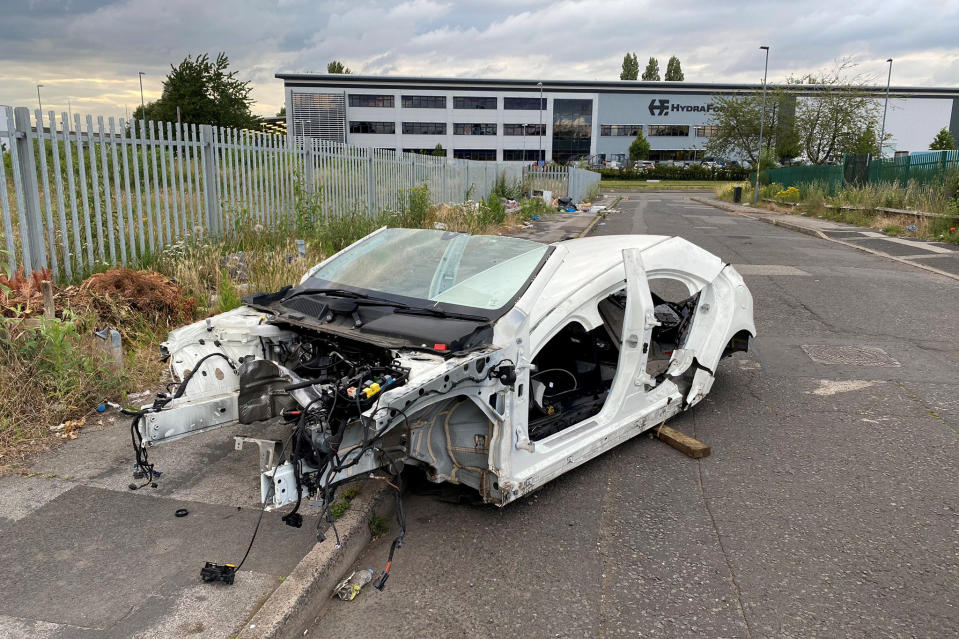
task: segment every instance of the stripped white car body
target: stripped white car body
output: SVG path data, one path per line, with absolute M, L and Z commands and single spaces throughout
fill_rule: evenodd
M 432 480 L 467 484 L 478 490 L 484 501 L 503 505 L 701 401 L 710 390 L 719 361 L 733 341 L 755 335 L 752 298 L 739 274 L 717 257 L 679 237 L 634 235 L 580 238 L 557 243 L 525 291 L 505 314 L 494 322 L 492 342 L 482 349 L 454 356 L 396 348 L 395 360 L 410 371 L 406 384 L 383 391 L 376 406 L 364 412 L 365 424 L 352 426 L 340 447 L 347 459 L 353 444 L 361 457 L 350 469 L 324 476 L 321 469 L 300 466 L 322 478 L 323 484 L 335 484 L 402 461 L 424 466 Z M 263 359 L 271 346 L 296 337 L 289 328 L 266 323 L 263 311 L 242 307 L 172 332 L 166 344 L 172 373 L 181 380 L 207 355 L 220 350 L 229 357 L 204 361 L 202 372 L 183 395 L 145 418 L 140 428 L 147 446 L 236 421 L 241 378 L 224 360 Z M 535 442 L 529 435 L 529 418 L 536 354 L 571 322 L 590 332 L 605 325 L 598 304 L 624 288 L 626 297 L 615 373 L 599 412 Z M 673 350 L 663 373 L 655 377 L 647 371 L 653 332 L 657 325 L 649 281 L 661 279 L 682 283 L 691 296 L 698 294 L 683 345 Z M 275 467 L 260 469 L 263 499 L 277 507 L 296 501 L 294 466 L 281 459 Z M 358 446 L 370 432 L 379 432 L 386 443 L 375 450 Z M 301 406 L 308 406 L 317 394 L 308 387 L 290 392 Z M 515 366 L 513 384 L 485 373 Z M 280 372 L 293 383 L 303 379 L 282 366 Z

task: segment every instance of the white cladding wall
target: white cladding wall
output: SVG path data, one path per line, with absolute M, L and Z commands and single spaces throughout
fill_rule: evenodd
M 504 97 L 539 98 L 539 91 L 491 91 L 410 89 L 406 90 L 367 88 L 332 89 L 321 87 L 286 87 L 286 97 L 288 120 L 288 130 L 295 115 L 291 108 L 293 92 L 300 93 L 342 91 L 346 93 L 346 121 L 395 122 L 395 134 L 347 134 L 347 142 L 354 145 L 398 150 L 434 148 L 439 142 L 452 158 L 454 149 L 496 149 L 498 162 L 503 160 L 503 151 L 507 149 L 533 151 L 542 148 L 547 159 L 551 158 L 552 144 L 553 99 L 593 99 L 593 140 L 590 153 L 596 153 L 597 93 L 552 93 L 545 90 L 542 95 L 547 101 L 546 111 L 503 109 Z M 443 122 L 447 125 L 446 135 L 418 135 L 402 133 L 402 122 Z M 446 96 L 446 108 L 402 108 L 402 95 Z M 395 107 L 349 107 L 349 95 L 393 95 Z M 453 98 L 457 96 L 496 97 L 497 109 L 455 109 Z M 498 135 L 453 135 L 454 123 L 496 123 Z M 545 135 L 541 137 L 533 135 L 521 136 L 503 135 L 504 124 L 520 124 L 537 125 L 541 123 L 545 126 Z
M 542 147 L 548 160 L 552 158 L 553 99 L 591 99 L 593 103 L 592 131 L 590 154 L 627 154 L 632 136 L 601 136 L 601 125 L 641 125 L 653 151 L 685 151 L 702 149 L 708 138 L 696 135 L 696 127 L 709 125 L 713 110 L 713 93 L 676 92 L 622 93 L 542 92 L 548 107 L 543 112 L 503 109 L 503 97 L 539 98 L 539 91 L 501 91 L 493 90 L 398 88 L 329 88 L 318 85 L 309 87 L 286 87 L 288 130 L 292 130 L 291 93 L 326 92 L 342 92 L 346 94 L 346 121 L 395 122 L 395 134 L 347 134 L 347 142 L 355 145 L 398 150 L 434 148 L 438 142 L 452 158 L 454 149 L 496 149 L 496 160 L 503 161 L 503 150 L 509 149 L 534 151 Z M 887 121 L 887 132 L 892 133 L 895 150 L 919 151 L 927 149 L 929 142 L 939 129 L 950 125 L 950 112 L 955 109 L 953 98 L 892 98 Z M 446 96 L 446 109 L 402 108 L 402 95 Z M 447 126 L 445 135 L 403 135 L 402 122 L 443 122 Z M 350 94 L 393 95 L 394 108 L 348 106 Z M 497 98 L 497 109 L 453 109 L 454 96 L 487 96 Z M 453 135 L 454 123 L 496 123 L 497 136 Z M 503 124 L 540 124 L 545 124 L 545 136 L 503 136 Z M 684 125 L 689 127 L 688 136 L 649 135 L 649 125 Z

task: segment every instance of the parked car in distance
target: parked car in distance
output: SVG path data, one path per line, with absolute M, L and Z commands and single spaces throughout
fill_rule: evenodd
M 641 160 L 634 162 L 633 168 L 641 170 L 650 170 L 655 168 L 655 163 L 651 161 L 647 160 Z

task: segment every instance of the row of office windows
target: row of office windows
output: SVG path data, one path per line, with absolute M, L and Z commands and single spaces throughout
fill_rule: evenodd
M 394 108 L 396 103 L 393 95 L 360 94 L 350 94 L 349 99 L 349 107 L 371 107 Z M 436 108 L 445 109 L 447 105 L 447 96 L 407 95 L 402 95 L 401 100 L 402 108 Z M 453 96 L 453 109 L 484 109 L 493 110 L 497 109 L 498 98 L 486 96 Z M 503 97 L 503 110 L 545 110 L 547 105 L 547 99 L 533 98 Z
M 507 149 L 503 151 L 503 161 L 538 161 L 545 159 L 545 151 L 536 149 Z M 496 149 L 453 149 L 453 157 L 459 159 L 465 159 L 491 161 L 496 161 Z M 435 149 L 425 148 L 404 148 L 403 151 L 407 153 L 415 153 L 425 155 L 434 155 Z M 445 149 L 441 154 L 442 158 L 446 156 Z
M 689 136 L 690 126 L 686 125 L 647 125 L 647 135 L 651 137 L 678 137 Z M 643 129 L 643 125 L 639 124 L 622 125 L 600 125 L 600 135 L 604 137 L 636 137 Z M 693 127 L 695 137 L 714 137 L 717 133 L 718 127 L 710 125 L 697 125 Z
M 349 132 L 355 134 L 395 134 L 395 122 L 385 121 L 349 121 Z M 453 123 L 453 135 L 479 135 L 496 136 L 498 127 L 496 123 Z M 446 123 L 418 122 L 403 122 L 402 127 L 403 134 L 415 134 L 442 135 L 446 134 Z M 503 136 L 545 136 L 546 125 L 503 124 Z

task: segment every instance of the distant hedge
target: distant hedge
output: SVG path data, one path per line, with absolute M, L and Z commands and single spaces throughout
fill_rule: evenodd
M 658 165 L 652 169 L 645 170 L 629 169 L 599 169 L 603 180 L 646 180 L 650 179 L 673 180 L 691 180 L 702 181 L 706 180 L 727 181 L 739 181 L 747 179 L 749 171 L 741 167 L 706 167 L 699 164 L 694 164 L 686 168 L 679 166 Z

